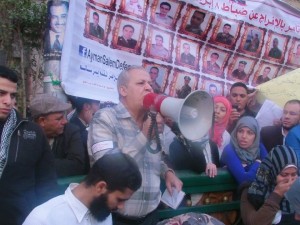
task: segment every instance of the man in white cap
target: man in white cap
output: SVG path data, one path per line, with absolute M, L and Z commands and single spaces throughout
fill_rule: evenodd
M 57 173 L 58 177 L 78 175 L 83 174 L 84 168 L 85 156 L 85 152 L 82 140 L 81 140 L 79 128 L 72 124 L 67 123 L 66 115 L 65 114 L 67 109 L 68 109 L 72 106 L 70 104 L 66 103 L 55 97 L 48 94 L 41 94 L 32 99 L 30 106 L 31 114 L 34 121 L 41 126 L 45 133 L 47 137 L 53 153 L 55 158 L 55 166 Z

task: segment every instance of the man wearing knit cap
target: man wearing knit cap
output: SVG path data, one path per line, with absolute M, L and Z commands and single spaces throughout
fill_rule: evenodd
M 68 123 L 65 114 L 67 109 L 68 109 L 72 106 L 70 104 L 66 103 L 55 97 L 48 94 L 42 94 L 33 98 L 30 105 L 31 115 L 34 121 L 41 126 L 45 133 L 47 137 L 53 153 L 55 158 L 55 166 L 57 173 L 58 177 L 78 175 L 83 174 L 84 167 L 85 155 L 83 143 L 80 136 L 79 128 L 76 126 Z

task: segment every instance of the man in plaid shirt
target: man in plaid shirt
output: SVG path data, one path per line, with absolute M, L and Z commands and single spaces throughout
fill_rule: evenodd
M 146 116 L 147 112 L 143 106 L 143 100 L 145 95 L 153 91 L 151 87 L 151 80 L 148 72 L 142 67 L 133 66 L 120 73 L 117 84 L 120 103 L 114 107 L 101 109 L 95 114 L 89 130 L 88 141 L 88 149 L 92 163 L 105 154 L 118 151 L 128 154 L 136 160 L 142 175 L 142 185 L 125 204 L 124 209 L 115 213 L 113 219 L 115 225 L 120 225 L 129 224 L 127 225 L 141 224 L 145 225 L 156 224 L 158 220 L 156 209 L 160 202 L 161 197 L 160 186 L 160 178 L 164 178 L 166 182 L 166 186 L 169 192 L 172 193 L 172 188 L 176 188 L 179 191 L 182 187 L 182 183 L 176 176 L 173 170 L 169 169 L 163 161 L 161 151 L 154 153 L 149 146 L 147 137 L 152 137 L 148 133 L 151 122 L 150 118 Z M 163 131 L 163 118 L 158 114 L 156 118 L 158 126 L 158 133 Z

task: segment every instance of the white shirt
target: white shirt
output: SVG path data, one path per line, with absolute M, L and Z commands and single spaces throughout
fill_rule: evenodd
M 75 188 L 78 184 L 72 183 L 67 189 L 64 194 L 51 199 L 45 203 L 33 209 L 24 222 L 23 225 L 112 225 L 112 219 L 111 214 L 107 217 L 105 221 L 101 222 L 96 221 L 89 211 L 87 207 L 80 201 L 74 196 L 71 190 Z

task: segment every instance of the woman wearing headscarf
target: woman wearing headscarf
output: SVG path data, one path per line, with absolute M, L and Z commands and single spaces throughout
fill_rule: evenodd
M 230 143 L 230 135 L 226 130 L 227 124 L 228 126 L 229 119 L 232 109 L 230 102 L 228 101 L 226 97 L 221 96 L 217 96 L 215 97 L 214 98 L 214 123 L 213 128 L 210 133 L 211 139 L 211 140 L 217 144 L 219 152 L 219 157 L 221 157 L 224 147 Z
M 297 162 L 298 163 L 297 157 L 293 149 L 287 146 L 277 146 L 271 150 L 268 155 L 262 162 L 257 172 L 255 180 L 251 183 L 250 187 L 243 190 L 241 200 L 241 215 L 245 225 L 269 225 L 273 224 L 284 225 L 299 225 L 300 221 L 296 221 L 294 217 L 294 209 L 284 196 L 298 176 Z
M 231 139 L 230 144 L 226 146 L 222 154 L 221 158 L 221 162 L 226 165 L 228 170 L 234 177 L 238 183 L 238 184 L 242 184 L 244 182 L 250 182 L 254 180 L 257 170 L 260 164 L 262 159 L 264 159 L 268 152 L 260 141 L 260 136 L 259 127 L 257 122 L 255 118 L 247 116 L 240 118 L 231 134 Z

